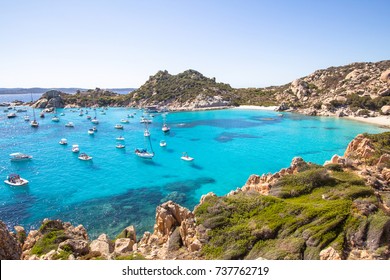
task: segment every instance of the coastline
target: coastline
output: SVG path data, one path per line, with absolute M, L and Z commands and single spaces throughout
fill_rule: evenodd
M 235 109 L 240 109 L 257 110 L 263 110 L 274 111 L 280 106 L 264 106 L 248 105 L 241 105 L 237 107 L 232 108 Z
M 350 116 L 348 116 L 343 118 L 351 120 L 362 122 L 363 122 L 376 125 L 390 129 L 390 116 L 383 116 L 371 117 L 363 118 L 365 117 Z

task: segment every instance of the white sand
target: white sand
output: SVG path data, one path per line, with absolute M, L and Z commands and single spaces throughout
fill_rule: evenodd
M 269 110 L 273 111 L 279 107 L 277 106 L 263 106 L 247 105 L 241 105 L 238 107 L 233 108 L 236 109 L 242 109 L 259 110 Z
M 365 118 L 363 117 L 357 117 L 347 116 L 349 117 L 344 117 L 351 120 L 354 120 L 368 123 L 377 125 L 384 126 L 390 128 L 390 116 L 386 116 L 370 117 Z

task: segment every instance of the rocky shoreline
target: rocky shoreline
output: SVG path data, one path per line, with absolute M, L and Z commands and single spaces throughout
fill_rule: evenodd
M 206 259 L 211 257 L 209 250 L 216 238 L 213 233 L 220 223 L 220 200 L 229 200 L 244 203 L 249 199 L 269 199 L 293 197 L 312 192 L 310 188 L 320 187 L 323 185 L 309 185 L 303 189 L 284 191 L 281 186 L 286 179 L 304 178 L 303 185 L 312 180 L 315 182 L 324 181 L 326 186 L 330 181 L 337 185 L 324 192 L 320 197 L 321 203 L 335 203 L 340 198 L 347 196 L 346 205 L 352 203 L 348 221 L 354 221 L 355 225 L 337 233 L 344 236 L 342 248 L 337 238 L 324 244 L 314 242 L 311 238 L 302 239 L 302 249 L 311 248 L 316 250 L 305 254 L 291 252 L 274 255 L 260 251 L 256 254 L 251 251 L 245 258 L 306 259 L 390 259 L 390 154 L 388 149 L 390 145 L 390 132 L 377 135 L 358 135 L 348 146 L 343 156 L 334 155 L 323 167 L 304 161 L 300 158 L 294 158 L 290 166 L 273 174 L 251 175 L 244 186 L 231 192 L 224 197 L 218 197 L 212 193 L 202 196 L 199 204 L 191 211 L 171 201 L 166 202 L 156 208 L 154 231 L 144 233 L 141 239 L 137 240 L 135 228 L 131 225 L 123 230 L 113 241 L 104 233 L 94 240 L 89 240 L 88 233 L 82 225 L 74 226 L 66 222 L 45 219 L 38 230 L 32 230 L 27 234 L 23 227 L 15 226 L 15 232 L 9 232 L 4 222 L 0 222 L 0 259 L 46 260 L 57 259 Z M 268 240 L 279 242 L 278 235 L 270 232 L 260 223 L 261 233 L 264 242 Z M 291 230 L 299 225 L 291 224 L 288 229 L 289 235 L 282 237 L 285 242 L 296 240 Z M 219 252 L 214 258 L 244 258 Z M 347 222 L 343 217 L 339 226 L 344 227 Z M 234 217 L 236 211 L 232 205 L 229 210 Z M 279 245 L 273 244 L 275 251 L 280 250 Z M 330 219 L 336 221 L 339 214 L 333 214 L 337 216 Z M 237 223 L 245 223 L 240 217 Z M 347 181 L 352 184 L 346 189 Z M 253 221 L 249 228 L 254 226 Z M 323 218 L 318 218 L 320 223 Z

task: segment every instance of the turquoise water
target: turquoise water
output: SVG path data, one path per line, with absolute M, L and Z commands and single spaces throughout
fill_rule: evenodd
M 201 195 L 212 191 L 219 195 L 223 195 L 236 188 L 244 185 L 249 175 L 275 172 L 289 165 L 293 156 L 302 156 L 305 160 L 321 164 L 335 154 L 343 154 L 348 143 L 360 132 L 376 133 L 386 131 L 381 128 L 343 119 L 312 117 L 286 113 L 282 118 L 274 111 L 240 110 L 224 110 L 197 112 L 168 113 L 167 120 L 172 132 L 165 136 L 161 130 L 163 117 L 156 115 L 150 127 L 151 140 L 156 156 L 151 160 L 143 160 L 133 154 L 134 149 L 145 145 L 143 134 L 144 127 L 139 121 L 142 112 L 123 108 L 109 108 L 104 116 L 97 113 L 100 123 L 94 136 L 88 135 L 87 130 L 93 126 L 86 118 L 68 110 L 58 110 L 65 113 L 58 124 L 53 122 L 49 113 L 45 119 L 38 119 L 41 126 L 37 129 L 31 128 L 23 119 L 23 112 L 16 119 L 6 119 L 6 113 L 0 112 L 0 177 L 3 181 L 9 173 L 17 173 L 31 182 L 25 187 L 11 187 L 0 183 L 0 218 L 10 227 L 19 224 L 28 229 L 37 227 L 44 218 L 57 218 L 85 226 L 92 238 L 103 232 L 113 237 L 130 224 L 135 225 L 138 233 L 153 229 L 156 206 L 169 199 L 191 208 L 198 203 Z M 79 143 L 81 152 L 85 152 L 94 158 L 91 162 L 80 161 L 71 151 L 71 144 Z M 14 152 L 21 152 L 33 155 L 33 160 L 26 162 L 10 162 L 8 155 Z M 123 131 L 115 129 L 114 125 L 134 111 L 138 114 L 125 125 Z M 116 148 L 116 137 L 124 135 L 126 148 L 122 150 Z M 183 151 L 196 159 L 191 163 L 180 160 Z M 63 146 L 58 143 L 61 138 L 68 138 L 68 146 Z M 163 139 L 167 140 L 168 146 L 162 149 L 158 142 Z M 67 128 L 63 125 L 69 121 L 74 122 L 75 128 Z

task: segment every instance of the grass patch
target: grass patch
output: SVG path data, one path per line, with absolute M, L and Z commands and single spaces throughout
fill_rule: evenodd
M 40 256 L 58 248 L 58 244 L 64 241 L 68 238 L 65 234 L 63 230 L 54 230 L 44 234 L 42 238 L 38 240 L 31 250 L 31 254 L 35 254 L 39 256 Z

